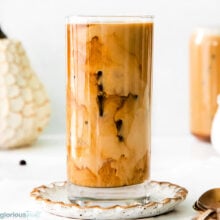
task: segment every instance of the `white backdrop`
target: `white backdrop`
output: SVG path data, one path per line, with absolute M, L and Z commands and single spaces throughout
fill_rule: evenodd
M 151 14 L 155 15 L 154 61 L 154 67 L 153 112 L 153 135 L 183 135 L 189 133 L 189 93 L 188 89 L 189 85 L 188 78 L 188 42 L 190 34 L 195 27 L 203 25 L 207 25 L 220 24 L 220 0 L 129 0 L 33 0 L 0 0 L 0 24 L 5 31 L 11 38 L 15 38 L 21 40 L 29 56 L 33 67 L 46 87 L 52 103 L 52 117 L 49 125 L 46 130 L 46 133 L 65 133 L 65 32 L 64 27 L 66 15 L 75 14 L 118 14 L 122 13 L 133 14 Z

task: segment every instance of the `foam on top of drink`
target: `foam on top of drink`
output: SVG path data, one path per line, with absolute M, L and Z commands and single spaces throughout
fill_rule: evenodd
M 134 16 L 99 16 L 91 15 L 87 16 L 83 15 L 78 15 L 74 16 L 67 16 L 66 19 L 66 23 L 71 24 L 122 24 L 145 23 L 152 23 L 153 19 L 153 17 L 152 15 Z

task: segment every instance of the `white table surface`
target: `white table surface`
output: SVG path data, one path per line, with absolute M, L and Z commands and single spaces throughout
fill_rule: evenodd
M 2 217 L 4 213 L 19 213 L 28 212 L 33 216 L 28 219 L 62 220 L 60 219 L 67 219 L 51 215 L 43 211 L 29 195 L 31 190 L 35 187 L 57 181 L 62 181 L 66 179 L 66 164 L 65 137 L 63 134 L 58 136 L 41 136 L 39 140 L 31 147 L 7 151 L 0 151 L 0 219 L 15 219 L 17 218 Z M 161 181 L 168 181 L 182 186 L 188 189 L 189 193 L 186 200 L 177 207 L 173 212 L 154 218 L 147 219 L 166 220 L 187 220 L 192 218 L 197 213 L 192 210 L 193 203 L 202 193 L 208 189 L 216 187 L 220 187 L 220 156 L 214 150 L 210 144 L 199 141 L 190 136 L 184 137 L 154 137 L 152 143 L 152 158 L 151 179 Z M 20 166 L 19 161 L 24 158 L 27 162 L 27 166 Z

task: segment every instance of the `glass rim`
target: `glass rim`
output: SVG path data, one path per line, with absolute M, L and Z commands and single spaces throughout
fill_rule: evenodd
M 152 15 L 129 15 L 130 14 L 122 15 L 84 15 L 80 14 L 78 15 L 69 15 L 65 17 L 66 23 L 83 23 L 81 24 L 86 23 L 136 23 L 153 22 L 154 16 Z
M 220 25 L 216 26 L 200 26 L 194 29 L 194 32 L 197 33 L 201 33 L 209 35 L 209 34 L 212 35 L 218 35 L 219 37 L 220 33 Z

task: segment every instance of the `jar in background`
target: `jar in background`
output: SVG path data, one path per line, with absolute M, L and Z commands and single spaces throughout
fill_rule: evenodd
M 190 125 L 191 133 L 197 137 L 203 140 L 210 141 L 210 133 L 212 121 L 216 111 L 217 107 L 216 99 L 218 94 L 220 93 L 220 28 L 199 28 L 194 31 L 190 39 Z

